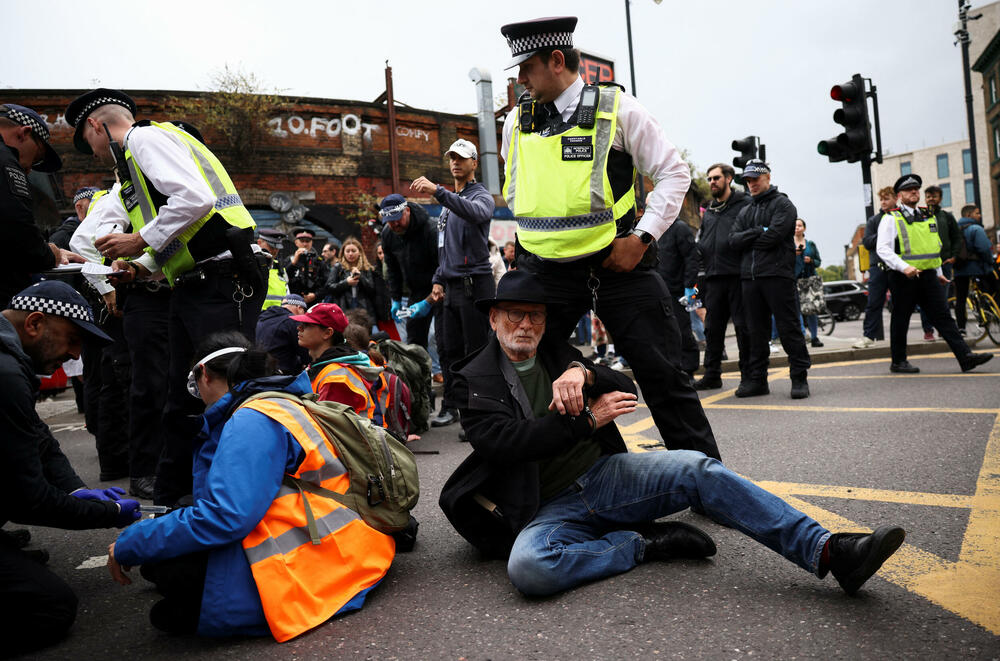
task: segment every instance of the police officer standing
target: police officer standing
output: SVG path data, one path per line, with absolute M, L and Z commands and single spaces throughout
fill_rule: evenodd
M 444 350 L 440 357 L 441 369 L 444 379 L 443 397 L 440 412 L 431 422 L 432 426 L 445 426 L 458 421 L 458 407 L 463 404 L 454 400 L 454 381 L 450 368 L 453 363 L 486 343 L 489 331 L 488 318 L 474 306 L 477 300 L 491 298 L 495 292 L 495 283 L 489 258 L 489 229 L 495 203 L 487 188 L 475 180 L 475 171 L 478 164 L 478 153 L 475 144 L 461 138 L 452 144 L 446 153 L 454 181 L 455 193 L 421 176 L 411 184 L 411 189 L 419 193 L 432 195 L 444 208 L 438 222 L 438 267 L 433 277 L 432 302 L 443 300 L 442 325 L 435 330 L 443 335 L 441 345 Z
M 315 231 L 304 227 L 297 227 L 292 230 L 296 251 L 288 257 L 283 265 L 288 282 L 290 292 L 298 294 L 309 304 L 316 302 L 316 292 L 325 285 L 329 274 L 326 262 L 316 251 L 314 247 Z
M 186 386 L 195 344 L 214 331 L 237 330 L 252 338 L 266 291 L 266 260 L 252 253 L 254 222 L 219 159 L 198 139 L 173 123 L 135 122 L 136 103 L 123 92 L 102 88 L 85 93 L 70 103 L 64 116 L 75 129 L 74 144 L 81 153 L 92 154 L 104 164 L 115 166 L 120 185 L 117 203 L 104 206 L 105 213 L 116 214 L 127 232 L 107 234 L 94 243 L 105 259 L 116 259 L 113 268 L 129 272 L 119 280 L 146 279 L 159 272 L 172 289 L 169 308 L 167 400 L 163 416 L 163 450 L 157 467 L 154 502 L 169 505 L 191 492 L 192 460 L 191 442 L 199 430 L 203 403 L 189 394 Z
M 680 368 L 679 333 L 666 287 L 652 268 L 656 253 L 655 241 L 677 217 L 690 184 L 690 171 L 651 114 L 616 86 L 585 86 L 579 74 L 579 52 L 572 47 L 576 17 L 559 17 L 505 25 L 501 28 L 514 56 L 508 67 L 519 66 L 518 81 L 528 92 L 504 121 L 502 155 L 505 161 L 504 194 L 518 224 L 516 266 L 535 274 L 544 285 L 548 306 L 546 333 L 561 341 L 568 337 L 586 309 L 597 313 L 632 368 L 667 449 L 696 449 L 718 459 L 716 440 L 689 378 Z M 634 183 L 638 172 L 655 182 L 642 220 L 636 224 Z
M 890 324 L 891 373 L 918 373 L 920 369 L 907 361 L 907 333 L 911 316 L 917 303 L 924 310 L 928 319 L 945 340 L 956 357 L 963 372 L 969 371 L 993 358 L 992 354 L 972 352 L 959 333 L 955 320 L 948 312 L 944 287 L 948 281 L 942 272 L 941 246 L 938 221 L 934 215 L 927 215 L 916 206 L 920 196 L 921 179 L 916 173 L 900 176 L 892 188 L 899 196 L 899 206 L 884 214 L 878 226 L 877 254 L 889 270 L 888 281 L 893 303 Z
M 5 237 L 4 244 L 6 249 L 4 259 L 0 260 L 0 308 L 6 305 L 13 295 L 31 283 L 31 274 L 41 272 L 68 261 L 83 262 L 82 258 L 51 243 L 46 242 L 34 219 L 31 190 L 27 175 L 32 169 L 42 172 L 56 172 L 61 166 L 61 159 L 48 143 L 49 133 L 45 123 L 37 113 L 29 108 L 14 104 L 0 105 L 0 189 L 0 216 L 3 220 Z
M 264 253 L 270 256 L 271 260 L 268 272 L 267 294 L 263 305 L 263 309 L 275 306 L 280 306 L 285 298 L 290 293 L 287 278 L 285 271 L 278 258 L 278 254 L 283 247 L 283 242 L 286 237 L 284 233 L 277 230 L 267 228 L 259 230 L 257 243 Z

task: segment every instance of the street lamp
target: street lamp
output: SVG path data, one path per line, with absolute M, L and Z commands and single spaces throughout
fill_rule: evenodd
M 626 20 L 630 70 L 631 84 L 632 95 L 637 98 L 636 88 L 632 36 L 630 14 L 630 0 L 624 0 Z M 639 200 L 641 200 L 643 205 L 645 204 L 644 183 L 644 179 L 640 172 L 639 183 Z M 661 4 L 662 0 L 653 0 L 656 5 Z
M 955 27 L 956 44 L 961 43 L 966 106 L 968 130 L 970 143 L 971 171 L 974 193 L 974 204 L 980 208 L 979 177 L 972 92 L 971 85 L 971 77 L 969 65 L 969 44 L 971 40 L 968 30 L 967 24 L 969 20 L 976 20 L 982 17 L 981 13 L 974 16 L 969 16 L 970 3 L 966 0 L 958 0 L 959 20 Z

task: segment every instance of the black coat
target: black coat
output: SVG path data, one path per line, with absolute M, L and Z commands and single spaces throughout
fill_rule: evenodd
M 262 311 L 258 318 L 255 334 L 256 344 L 275 358 L 282 374 L 291 375 L 300 373 L 310 361 L 308 351 L 299 345 L 297 332 L 298 322 L 291 319 L 292 312 L 280 305 L 274 305 Z
M 64 221 L 49 237 L 49 242 L 53 243 L 62 249 L 66 250 L 70 249 L 69 244 L 73 235 L 80 225 L 81 221 L 76 216 L 72 216 Z
M 553 412 L 539 419 L 532 419 L 531 408 L 512 365 L 493 336 L 486 345 L 454 366 L 456 401 L 461 402 L 461 423 L 474 450 L 452 474 L 442 489 L 439 504 L 450 522 L 465 539 L 488 555 L 507 556 L 517 534 L 532 520 L 538 510 L 540 493 L 538 461 L 558 456 L 590 433 L 591 424 L 588 415 L 574 417 Z M 536 356 L 553 381 L 564 372 L 569 362 L 579 360 L 595 373 L 595 383 L 587 392 L 592 398 L 611 391 L 636 392 L 634 383 L 622 374 L 584 359 L 579 351 L 565 343 L 543 339 Z M 627 448 L 615 424 L 607 424 L 594 434 L 604 454 L 625 452 Z M 473 498 L 478 493 L 496 505 L 502 516 L 493 515 Z
M 332 267 L 327 281 L 323 289 L 317 292 L 317 298 L 337 304 L 345 312 L 350 309 L 361 308 L 367 311 L 372 321 L 376 321 L 375 295 L 376 295 L 374 276 L 373 270 L 360 271 L 358 284 L 353 287 L 346 281 L 352 272 L 339 262 Z
M 935 211 L 926 211 L 929 216 L 932 212 L 938 222 L 938 233 L 942 244 L 940 256 L 942 260 L 946 260 L 956 256 L 961 244 L 961 237 L 958 223 L 954 216 L 950 212 L 939 208 Z
M 0 139 L 0 217 L 3 223 L 3 234 L 4 256 L 0 263 L 0 309 L 6 309 L 13 296 L 31 284 L 30 274 L 42 272 L 55 266 L 55 258 L 34 219 L 31 192 L 26 173 L 21 169 L 16 150 L 9 147 Z
M 697 245 L 704 271 L 706 276 L 738 275 L 740 271 L 741 252 L 730 246 L 729 237 L 733 225 L 740 211 L 750 203 L 750 197 L 742 192 L 733 190 L 725 204 L 717 206 L 711 203 L 704 213 L 699 237 Z
M 411 304 L 426 298 L 432 291 L 432 279 L 438 266 L 438 234 L 436 226 L 430 223 L 428 213 L 419 205 L 409 202 L 410 218 L 408 229 L 401 236 L 394 233 L 388 225 L 383 229 L 381 237 L 387 270 L 387 282 L 392 300 L 399 300 L 404 295 L 404 285 L 408 289 Z
M 882 261 L 878 256 L 876 250 L 878 229 L 882 218 L 886 213 L 881 210 L 867 220 L 865 233 L 861 242 L 869 252 L 869 268 L 876 268 Z
M 684 296 L 684 289 L 694 287 L 697 281 L 699 269 L 698 253 L 692 230 L 684 221 L 677 218 L 657 241 L 659 261 L 657 270 L 665 282 L 670 293 L 675 299 Z
M 794 278 L 795 258 L 794 232 L 797 210 L 787 196 L 772 185 L 769 190 L 753 198 L 749 204 L 741 210 L 733 226 L 730 236 L 730 245 L 741 252 L 741 265 L 740 274 L 743 279 L 753 279 L 761 277 L 779 277 Z

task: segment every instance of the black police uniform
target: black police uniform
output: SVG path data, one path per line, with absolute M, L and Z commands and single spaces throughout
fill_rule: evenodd
M 659 263 L 657 269 L 668 288 L 681 339 L 681 369 L 691 376 L 697 370 L 699 361 L 699 350 L 692 330 L 690 314 L 680 300 L 685 295 L 685 288 L 692 288 L 696 285 L 699 268 L 699 261 L 693 234 L 686 222 L 677 219 L 657 241 Z

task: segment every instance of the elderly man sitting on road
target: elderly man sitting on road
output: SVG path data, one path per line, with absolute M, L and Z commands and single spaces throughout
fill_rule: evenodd
M 629 453 L 613 420 L 636 410 L 635 386 L 626 376 L 587 360 L 569 344 L 542 341 L 547 317 L 542 285 L 526 271 L 510 271 L 500 280 L 496 297 L 476 303 L 488 313 L 495 334 L 486 346 L 454 366 L 461 410 L 461 421 L 474 452 L 461 464 L 442 490 L 440 506 L 461 535 L 487 554 L 509 554 L 508 575 L 516 588 L 527 595 L 547 595 L 629 570 L 640 562 L 673 558 L 703 558 L 716 553 L 712 538 L 691 525 L 655 520 L 690 507 L 744 533 L 821 578 L 831 571 L 846 593 L 853 595 L 901 545 L 906 534 L 901 527 L 883 526 L 871 534 L 831 534 L 816 521 L 699 452 L 684 450 Z

